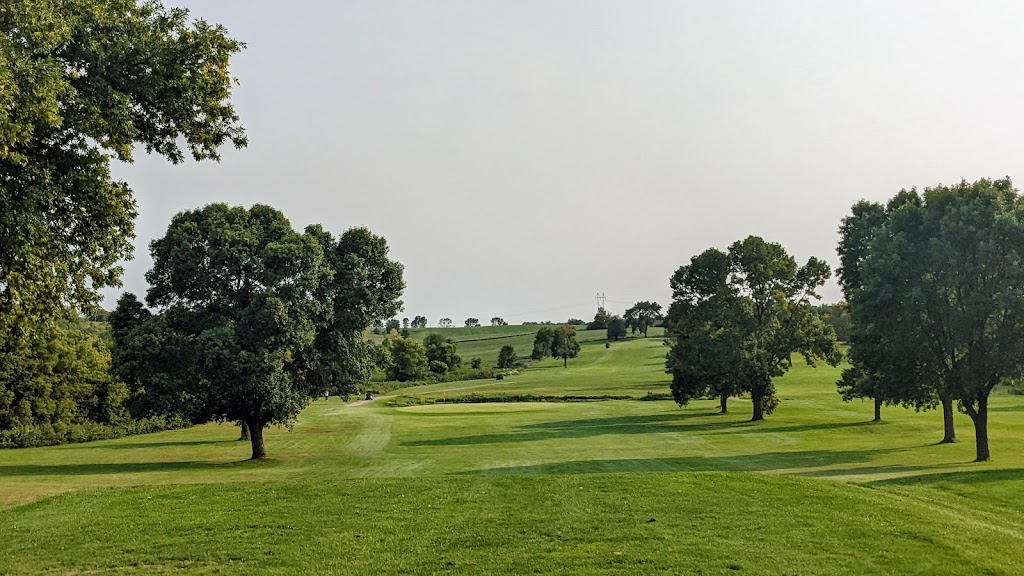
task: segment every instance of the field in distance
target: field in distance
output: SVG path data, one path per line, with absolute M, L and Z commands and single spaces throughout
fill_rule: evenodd
M 671 401 L 550 402 L 399 405 L 318 400 L 303 413 L 293 430 L 270 429 L 267 434 L 268 462 L 246 462 L 248 444 L 235 441 L 237 428 L 215 425 L 80 445 L 0 451 L 0 573 L 229 573 L 252 574 L 338 573 L 763 574 L 1018 574 L 1024 572 L 1024 456 L 1019 448 L 1024 440 L 1024 397 L 1000 393 L 991 401 L 992 462 L 974 465 L 970 421 L 958 416 L 959 444 L 939 445 L 942 415 L 886 408 L 881 423 L 871 423 L 870 403 L 842 404 L 833 386 L 839 370 L 798 364 L 778 384 L 782 405 L 765 422 L 749 423 L 750 401 L 732 400 L 729 414 L 717 415 L 717 401 L 701 401 L 681 410 Z M 591 343 L 565 368 L 549 359 L 504 380 L 439 384 L 396 391 L 395 397 L 451 398 L 466 394 L 623 395 L 636 397 L 669 391 L 660 338 L 639 338 L 611 344 Z

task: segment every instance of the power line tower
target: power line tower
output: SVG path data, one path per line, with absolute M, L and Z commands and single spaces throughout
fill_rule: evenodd
M 595 299 L 597 301 L 599 309 L 605 308 L 605 304 L 607 299 L 605 294 L 602 292 L 596 294 Z

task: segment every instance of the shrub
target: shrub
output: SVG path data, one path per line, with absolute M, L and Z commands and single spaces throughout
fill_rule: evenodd
M 482 359 L 478 358 L 473 358 L 471 361 L 471 368 L 476 369 L 480 369 L 482 366 Z

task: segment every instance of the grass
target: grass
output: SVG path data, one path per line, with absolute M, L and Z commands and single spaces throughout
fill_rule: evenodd
M 487 574 L 1014 574 L 1024 572 L 1024 454 L 1018 449 L 1024 439 L 1024 396 L 998 395 L 991 402 L 992 463 L 974 464 L 970 420 L 957 416 L 960 443 L 940 446 L 941 415 L 885 407 L 881 423 L 872 423 L 869 402 L 842 403 L 835 391 L 836 368 L 798 365 L 778 383 L 782 405 L 765 422 L 749 423 L 750 401 L 734 400 L 727 415 L 717 414 L 717 401 L 699 401 L 682 410 L 669 401 L 617 401 L 573 403 L 447 404 L 389 407 L 380 402 L 356 407 L 336 399 L 315 402 L 292 429 L 267 431 L 268 462 L 245 462 L 249 445 L 235 441 L 237 428 L 214 425 L 81 445 L 0 451 L 0 573 L 116 573 L 365 574 L 476 573 Z M 470 382 L 414 388 L 400 393 L 435 397 L 469 394 L 619 394 L 636 396 L 668 389 L 658 361 L 665 352 L 656 338 L 587 345 L 567 369 L 550 360 L 482 390 Z

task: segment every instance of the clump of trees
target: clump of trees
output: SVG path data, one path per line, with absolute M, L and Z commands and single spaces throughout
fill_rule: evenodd
M 419 380 L 427 377 L 430 372 L 430 366 L 427 358 L 426 347 L 421 343 L 413 339 L 402 337 L 396 333 L 392 333 L 386 343 L 390 358 L 390 364 L 388 365 L 387 376 L 389 380 L 404 382 Z
M 506 326 L 509 324 L 505 320 L 500 317 L 495 316 L 491 320 L 491 326 Z
M 617 315 L 614 315 L 609 318 L 607 329 L 607 339 L 617 341 L 621 338 L 625 338 L 627 335 L 627 325 L 625 320 L 621 317 Z
M 441 328 L 453 328 L 453 322 L 450 318 L 444 317 L 446 318 L 441 318 L 438 322 L 438 326 Z
M 631 331 L 634 335 L 638 332 L 642 333 L 644 337 L 647 337 L 649 327 L 654 326 L 663 320 L 662 309 L 661 305 L 654 302 L 642 301 L 627 309 L 624 316 L 625 324 Z
M 497 360 L 497 367 L 505 369 L 514 367 L 518 360 L 518 358 L 512 345 L 504 345 L 499 352 Z
M 554 329 L 549 326 L 542 326 L 535 335 L 531 358 L 534 360 L 539 360 L 552 355 L 552 344 L 554 337 Z
M 120 420 L 118 384 L 102 374 L 109 358 L 103 338 L 79 322 L 80 315 L 92 313 L 100 299 L 100 289 L 120 285 L 120 261 L 131 257 L 136 205 L 131 188 L 110 176 L 111 159 L 130 163 L 141 148 L 179 164 L 188 155 L 198 161 L 218 158 L 221 145 L 246 146 L 246 136 L 230 99 L 234 82 L 228 62 L 243 47 L 220 26 L 190 20 L 187 9 L 163 7 L 159 2 L 76 2 L 57 4 L 9 0 L 0 11 L 0 175 L 0 435 L 19 445 L 114 435 L 135 425 Z
M 465 321 L 465 327 L 479 327 L 480 323 L 478 318 L 474 318 L 470 317 L 472 318 L 467 318 Z
M 424 340 L 423 344 L 425 348 L 427 360 L 432 372 L 443 373 L 456 369 L 461 365 L 462 360 L 461 356 L 457 354 L 457 345 L 455 341 L 438 334 L 430 334 Z
M 411 322 L 411 328 L 423 328 L 427 327 L 428 322 L 426 317 L 420 315 L 416 315 Z
M 674 299 L 668 314 L 668 336 L 671 348 L 666 360 L 666 370 L 672 374 L 672 393 L 677 403 L 683 407 L 693 398 L 720 397 L 723 412 L 727 410 L 727 399 L 742 392 L 750 393 L 753 406 L 752 420 L 759 420 L 773 412 L 778 403 L 773 380 L 790 369 L 793 355 L 799 353 L 812 365 L 815 359 L 823 359 L 833 366 L 842 360 L 832 330 L 820 320 L 809 300 L 819 298 L 815 292 L 830 276 L 829 265 L 812 256 L 802 267 L 778 243 L 770 243 L 754 235 L 731 245 L 727 252 L 712 248 L 693 258 L 690 264 L 679 268 L 670 280 Z
M 249 431 L 254 460 L 266 456 L 262 430 L 270 424 L 290 425 L 309 401 L 329 390 L 345 395 L 367 379 L 384 354 L 361 334 L 375 319 L 390 316 L 401 307 L 402 265 L 388 259 L 386 241 L 363 228 L 352 229 L 336 238 L 318 226 L 309 226 L 303 234 L 295 231 L 280 211 L 258 204 L 249 209 L 213 203 L 201 209 L 183 212 L 173 218 L 165 236 L 151 243 L 154 266 L 145 276 L 150 284 L 145 301 L 158 312 L 150 315 L 130 294 L 122 298 L 110 321 L 114 327 L 116 369 L 125 379 L 133 395 L 162 410 L 179 410 L 192 421 L 240 421 Z
M 837 384 L 844 399 L 866 397 L 874 399 L 878 419 L 881 403 L 900 404 L 924 410 L 941 406 L 944 414 L 944 442 L 956 441 L 953 425 L 954 403 L 971 418 L 975 431 L 977 461 L 989 460 L 988 399 L 995 386 L 1019 380 L 1024 374 L 1024 278 L 1024 202 L 1008 178 L 927 188 L 922 192 L 902 190 L 885 205 L 859 201 L 842 223 L 839 250 L 842 265 L 839 275 L 850 313 L 850 367 Z
M 611 317 L 609 313 L 603 307 L 599 307 L 592 322 L 588 323 L 586 327 L 587 330 L 603 330 L 607 329 L 609 321 Z

